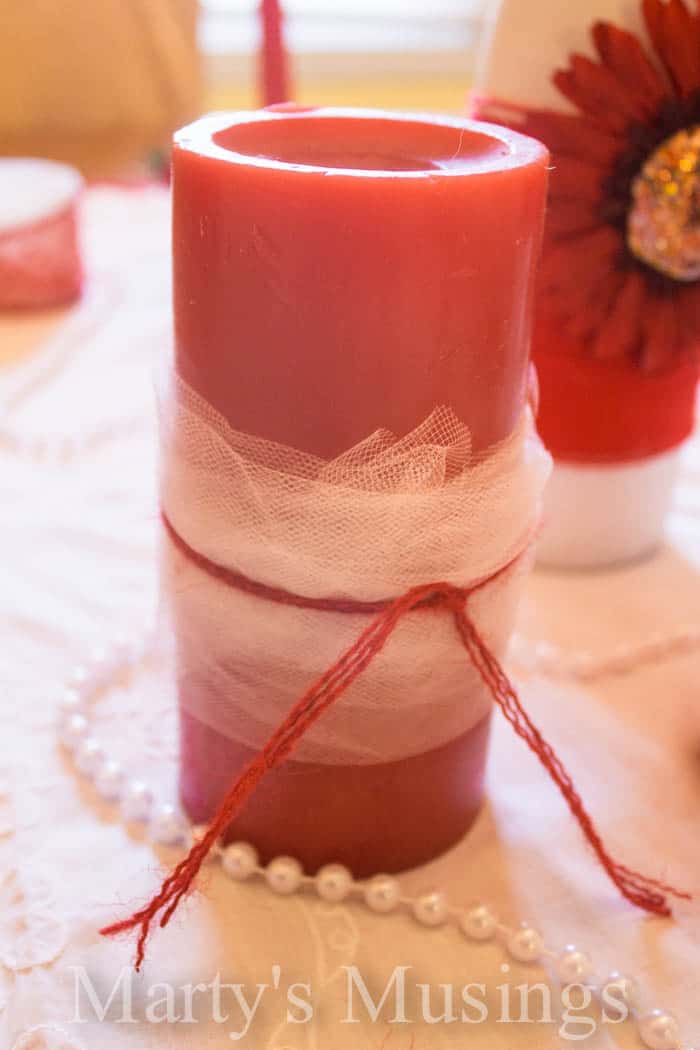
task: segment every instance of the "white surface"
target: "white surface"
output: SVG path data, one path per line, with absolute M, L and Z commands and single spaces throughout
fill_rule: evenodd
M 545 494 L 544 523 L 537 551 L 538 562 L 546 566 L 565 568 L 593 568 L 610 566 L 639 558 L 653 552 L 661 543 L 680 465 L 681 449 L 674 450 L 634 463 L 603 465 L 575 464 L 556 461 Z
M 155 191 L 138 196 L 103 192 L 89 198 L 87 258 L 94 296 L 67 315 L 0 322 L 0 404 L 17 406 L 2 422 L 30 435 L 84 432 L 105 419 L 124 424 L 116 439 L 66 464 L 24 461 L 0 449 L 2 550 L 0 682 L 0 941 L 12 946 L 29 912 L 49 913 L 67 941 L 56 961 L 15 974 L 0 966 L 0 1047 L 5 1050 L 34 1025 L 59 1025 L 87 1050 L 283 1050 L 410 1050 L 501 1050 L 555 1050 L 563 1045 L 557 1024 L 342 1025 L 346 999 L 344 965 L 356 964 L 377 995 L 396 965 L 412 965 L 411 981 L 486 984 L 497 1008 L 504 953 L 492 945 L 471 945 L 454 932 L 422 929 L 405 916 L 375 916 L 352 906 L 332 906 L 307 898 L 275 899 L 263 887 L 235 884 L 213 869 L 170 928 L 154 936 L 145 974 L 134 986 L 135 1003 L 158 981 L 240 980 L 254 996 L 256 982 L 272 982 L 271 965 L 281 966 L 282 992 L 270 991 L 248 1035 L 234 1044 L 227 1035 L 235 1023 L 217 1025 L 202 1013 L 199 1024 L 118 1023 L 73 1023 L 74 966 L 84 966 L 105 997 L 132 956 L 132 943 L 101 940 L 96 929 L 141 902 L 156 887 L 158 862 L 171 860 L 117 821 L 113 811 L 73 779 L 54 742 L 54 704 L 63 680 L 88 648 L 119 628 L 134 631 L 155 604 L 157 522 L 152 372 L 169 324 L 167 202 Z M 639 974 L 648 1003 L 676 1011 L 689 1046 L 700 1042 L 696 976 L 700 970 L 700 923 L 697 906 L 680 908 L 676 923 L 649 919 L 622 901 L 593 861 L 560 798 L 535 760 L 499 717 L 495 719 L 487 803 L 472 833 L 456 849 L 403 881 L 412 894 L 440 885 L 457 904 L 484 898 L 507 920 L 526 919 L 541 927 L 553 948 L 573 941 L 590 952 L 603 975 L 615 968 Z M 521 689 L 527 708 L 565 760 L 611 848 L 631 866 L 698 889 L 700 867 L 700 716 L 698 708 L 698 653 L 583 689 L 530 680 Z M 538 573 L 529 581 L 521 628 L 525 635 L 602 656 L 618 645 L 672 630 L 700 614 L 700 451 L 697 442 L 687 448 L 668 545 L 646 563 L 614 572 L 576 576 Z M 96 712 L 98 727 L 116 758 L 157 786 L 172 777 L 176 751 L 172 691 L 157 669 L 137 674 L 133 688 L 117 690 Z M 293 979 L 312 982 L 318 1010 L 311 1025 L 287 1024 L 284 989 Z M 633 1029 L 621 1024 L 580 1044 L 588 1050 L 640 1050 Z M 57 357 L 45 340 L 53 330 L 67 337 L 73 352 Z M 540 981 L 541 972 L 512 964 L 512 984 Z M 36 1050 L 68 1046 L 33 1037 L 19 1045 Z M 28 371 L 34 380 L 31 396 L 13 397 Z M 39 383 L 44 360 L 56 367 Z
M 28 158 L 0 158 L 0 234 L 39 221 L 59 213 L 75 201 L 82 185 L 82 178 L 79 172 L 70 166 L 51 161 Z

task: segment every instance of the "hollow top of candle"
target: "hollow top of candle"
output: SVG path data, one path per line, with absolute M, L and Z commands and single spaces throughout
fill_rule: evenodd
M 539 142 L 505 128 L 456 117 L 391 113 L 378 110 L 286 106 L 254 112 L 209 114 L 175 134 L 175 147 L 234 164 L 328 175 L 395 178 L 428 178 L 476 175 L 541 162 L 546 151 Z

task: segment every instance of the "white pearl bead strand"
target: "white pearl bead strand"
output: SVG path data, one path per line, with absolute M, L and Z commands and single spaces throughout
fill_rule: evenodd
M 605 677 L 630 673 L 644 666 L 693 652 L 700 648 L 700 624 L 693 623 L 680 626 L 664 634 L 653 635 L 640 643 L 619 645 L 606 655 L 598 657 L 588 651 L 568 652 L 545 642 L 529 642 L 517 634 L 514 638 L 511 648 L 511 662 L 516 670 L 525 673 L 537 673 L 545 677 L 589 683 Z

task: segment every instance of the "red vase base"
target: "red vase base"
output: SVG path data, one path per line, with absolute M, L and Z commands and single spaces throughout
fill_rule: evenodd
M 490 725 L 490 714 L 464 735 L 438 749 L 391 763 L 348 766 L 314 764 L 290 760 L 269 772 L 230 829 L 225 839 L 249 841 L 257 847 L 263 864 L 279 854 L 297 857 L 310 874 L 331 861 L 346 864 L 359 879 L 379 872 L 394 873 L 422 865 L 452 847 L 472 826 L 481 805 Z M 237 774 L 255 754 L 250 748 L 223 736 L 186 712 L 181 710 L 180 797 L 185 810 L 196 824 L 209 821 Z

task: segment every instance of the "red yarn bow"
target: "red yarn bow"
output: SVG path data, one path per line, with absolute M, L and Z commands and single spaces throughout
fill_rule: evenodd
M 363 672 L 388 641 L 403 617 L 419 609 L 450 612 L 465 650 L 492 697 L 514 729 L 538 757 L 560 791 L 606 872 L 625 898 L 647 911 L 666 916 L 671 915 L 667 894 L 690 900 L 689 895 L 661 882 L 641 875 L 612 859 L 563 764 L 526 713 L 511 682 L 480 635 L 468 612 L 468 598 L 506 573 L 515 562 L 509 563 L 491 576 L 465 589 L 442 581 L 414 587 L 397 599 L 370 603 L 305 598 L 257 583 L 215 564 L 189 546 L 163 514 L 164 524 L 171 540 L 184 555 L 206 573 L 234 587 L 278 603 L 341 612 L 376 613 L 372 621 L 348 650 L 316 681 L 296 703 L 256 757 L 250 761 L 232 785 L 206 832 L 165 880 L 153 900 L 130 917 L 100 930 L 106 937 L 139 928 L 135 967 L 140 970 L 153 921 L 160 915 L 159 924 L 164 928 L 189 890 L 208 855 L 269 770 L 285 762 L 305 733 Z

